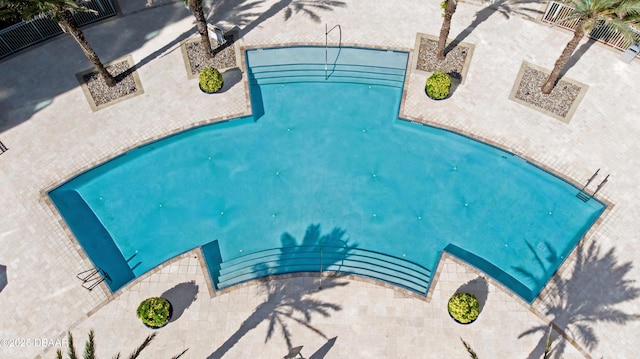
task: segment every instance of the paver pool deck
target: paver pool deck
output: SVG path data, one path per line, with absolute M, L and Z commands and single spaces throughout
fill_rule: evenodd
M 70 329 L 79 348 L 84 344 L 88 330 L 95 329 L 98 357 L 109 357 L 120 351 L 126 356 L 151 332 L 134 315 L 140 300 L 170 291 L 181 304 L 181 309 L 140 357 L 145 358 L 168 358 L 188 348 L 183 358 L 282 358 L 287 352 L 287 343 L 278 323 L 268 339 L 270 321 L 286 324 L 292 346 L 304 345 L 302 355 L 313 358 L 466 358 L 460 336 L 483 358 L 541 358 L 544 331 L 520 335 L 553 322 L 556 349 L 565 358 L 635 358 L 640 327 L 640 291 L 634 281 L 640 278 L 640 269 L 633 263 L 639 251 L 640 152 L 637 94 L 640 87 L 640 59 L 628 64 L 619 60 L 621 53 L 600 44 L 580 46 L 580 58 L 565 75 L 590 87 L 569 124 L 507 99 L 523 61 L 550 69 L 572 34 L 537 22 L 535 10 L 544 10 L 542 3 L 530 4 L 461 2 L 453 19 L 451 38 L 461 35 L 476 47 L 466 81 L 449 100 L 433 102 L 423 94 L 424 74 L 409 74 L 400 115 L 488 140 L 562 175 L 569 180 L 582 184 L 600 167 L 600 176 L 588 187 L 591 192 L 607 173 L 612 176 L 598 195 L 612 206 L 565 264 L 556 278 L 564 291 L 553 291 L 553 283 L 532 306 L 521 301 L 489 279 L 486 289 L 487 297 L 479 319 L 471 325 L 456 325 L 447 314 L 446 301 L 459 287 L 483 274 L 452 258 L 442 260 L 429 302 L 377 282 L 350 278 L 327 278 L 319 291 L 318 276 L 283 277 L 272 282 L 252 282 L 212 298 L 196 252 L 185 253 L 111 297 L 102 286 L 87 292 L 75 275 L 92 267 L 55 212 L 47 204 L 45 192 L 71 176 L 141 144 L 193 126 L 246 113 L 250 108 L 242 80 L 216 96 L 201 94 L 196 81 L 187 79 L 179 42 L 195 34 L 193 18 L 180 1 L 144 8 L 144 1 L 120 1 L 121 15 L 87 28 L 84 33 L 104 62 L 132 55 L 145 93 L 93 113 L 74 75 L 90 67 L 76 43 L 69 36 L 61 36 L 0 62 L 0 139 L 10 150 L 0 155 L 0 264 L 7 267 L 8 283 L 0 293 L 0 358 L 51 358 Z M 325 23 L 342 25 L 342 44 L 413 50 L 417 33 L 438 34 L 441 23 L 439 1 L 348 1 L 330 11 L 308 7 L 319 16 L 319 22 L 295 10 L 296 1 L 247 2 L 233 0 L 216 2 L 210 14 L 209 22 L 240 27 L 240 47 L 294 44 L 324 44 Z M 302 315 L 306 309 L 312 311 L 309 323 Z M 331 33 L 329 43 L 337 45 L 337 34 Z M 326 307 L 327 317 L 312 310 Z M 284 18 L 288 6 L 293 10 L 291 18 Z

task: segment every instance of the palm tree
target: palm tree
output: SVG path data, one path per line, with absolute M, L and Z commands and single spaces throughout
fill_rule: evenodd
M 542 87 L 543 94 L 549 94 L 555 86 L 557 81 L 579 43 L 587 31 L 595 27 L 609 26 L 617 30 L 629 39 L 633 38 L 630 26 L 637 19 L 640 14 L 640 1 L 636 0 L 571 0 L 570 4 L 575 8 L 568 15 L 556 22 L 559 23 L 575 23 L 575 30 L 573 38 L 568 42 L 560 56 L 557 60 L 551 73 Z
M 471 359 L 479 359 L 477 355 L 470 345 L 461 338 L 460 339 L 463 345 L 469 354 Z
M 84 359 L 96 359 L 95 349 L 94 334 L 93 330 L 91 330 L 88 335 L 88 339 L 85 344 L 85 348 L 83 356 Z M 141 345 L 130 355 L 129 359 L 133 359 L 137 358 L 143 349 L 153 340 L 157 333 L 153 333 L 147 337 Z M 71 333 L 72 332 L 68 332 L 68 351 L 67 355 L 69 359 L 78 359 L 75 348 L 73 342 L 73 337 Z M 56 353 L 56 359 L 63 359 L 62 352 L 59 348 Z M 120 354 L 118 353 L 114 358 L 119 358 Z
M 83 355 L 83 359 L 97 359 L 95 351 L 94 333 L 92 329 L 88 335 L 88 339 L 86 343 Z M 141 345 L 133 351 L 127 359 L 136 359 L 141 353 L 150 343 L 154 338 L 155 338 L 156 334 L 155 332 L 147 337 Z M 70 359 L 78 359 L 75 348 L 73 342 L 73 338 L 71 332 L 68 332 L 68 348 L 67 357 Z M 62 352 L 59 348 L 56 353 L 56 359 L 62 359 L 63 357 Z M 184 350 L 183 352 L 171 358 L 173 359 L 178 359 L 188 350 Z M 119 353 L 114 356 L 114 359 L 120 359 L 120 353 Z
M 63 30 L 71 35 L 80 46 L 86 57 L 96 68 L 108 86 L 113 87 L 117 82 L 116 78 L 108 72 L 96 53 L 92 48 L 84 36 L 73 16 L 73 12 L 84 11 L 94 11 L 80 5 L 75 0 L 0 0 L 0 19 L 9 19 L 18 17 L 26 21 L 48 13 L 54 21 L 56 21 Z
M 451 21 L 452 17 L 456 10 L 458 0 L 444 0 L 441 4 L 441 6 L 444 10 L 443 21 L 437 45 L 436 52 L 437 59 L 441 61 L 445 59 L 445 48 L 447 39 L 450 31 L 451 25 Z
M 552 326 L 549 326 L 549 329 L 546 338 L 544 354 L 543 359 L 551 359 L 552 345 L 551 333 L 552 331 Z
M 190 8 L 196 20 L 196 26 L 201 37 L 201 44 L 208 58 L 213 58 L 213 52 L 207 28 L 207 22 L 204 13 L 203 7 L 202 0 L 183 0 L 186 7 Z M 147 6 L 149 6 L 155 2 L 155 0 L 147 0 Z

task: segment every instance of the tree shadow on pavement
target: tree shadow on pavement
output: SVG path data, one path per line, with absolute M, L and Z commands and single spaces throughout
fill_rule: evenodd
M 273 3 L 269 6 L 265 0 L 223 0 L 213 4 L 208 18 L 210 22 L 215 23 L 221 22 L 226 24 L 225 28 L 237 26 L 240 28 L 239 35 L 240 38 L 262 24 L 266 20 L 281 12 L 283 13 L 284 19 L 286 21 L 296 14 L 302 14 L 318 24 L 321 20 L 320 11 L 333 11 L 334 7 L 346 7 L 346 2 L 335 0 L 279 0 Z
M 633 285 L 634 280 L 625 278 L 632 268 L 631 261 L 619 264 L 614 253 L 614 248 L 606 252 L 602 251 L 599 245 L 592 241 L 591 243 L 577 248 L 575 261 L 570 275 L 566 278 L 556 275 L 552 280 L 542 298 L 540 311 L 550 319 L 554 330 L 551 335 L 551 340 L 554 345 L 552 349 L 552 358 L 560 358 L 565 351 L 567 340 L 558 340 L 560 335 L 569 340 L 574 340 L 583 345 L 588 350 L 594 349 L 599 342 L 592 325 L 599 322 L 615 323 L 622 325 L 640 318 L 639 314 L 630 314 L 615 308 L 616 305 L 634 300 L 640 295 L 640 288 Z M 549 326 L 545 324 L 528 329 L 517 337 L 521 338 L 530 335 L 540 335 L 540 339 L 528 357 L 530 359 L 539 358 L 544 354 L 548 327 Z
M 52 104 L 56 97 L 80 86 L 75 74 L 93 68 L 74 39 L 65 33 L 2 60 L 0 64 L 0 71 L 3 75 L 3 80 L 0 84 L 0 133 L 31 119 L 33 115 Z M 82 27 L 83 33 L 104 64 L 131 54 L 153 41 L 166 28 L 190 15 L 183 5 L 170 4 L 158 8 L 154 7 L 122 16 L 108 19 L 93 25 Z M 190 35 L 191 30 L 176 36 L 170 41 L 157 45 L 158 49 L 141 60 L 134 59 L 138 68 L 178 47 L 178 43 Z M 55 61 L 55 66 L 51 66 L 51 61 Z
M 511 15 L 518 15 L 533 19 L 537 15 L 543 13 L 537 8 L 533 8 L 528 6 L 530 3 L 539 7 L 540 2 L 536 0 L 518 0 L 514 1 L 504 0 L 498 0 L 483 8 L 475 14 L 474 19 L 468 26 L 457 35 L 455 39 L 450 42 L 445 48 L 445 55 L 452 50 L 468 37 L 472 31 L 496 12 L 502 15 L 508 20 Z
M 456 293 L 470 293 L 474 295 L 477 299 L 480 307 L 479 312 L 481 313 L 487 301 L 489 290 L 488 284 L 485 278 L 480 276 L 466 283 L 459 287 Z
M 193 280 L 188 282 L 183 282 L 164 292 L 161 296 L 169 301 L 172 305 L 173 313 L 170 322 L 173 322 L 180 318 L 184 311 L 191 306 L 192 303 L 197 299 L 197 295 L 199 291 L 199 287 Z
M 315 283 L 304 284 L 303 278 L 283 279 L 262 278 L 259 285 L 259 294 L 266 295 L 266 300 L 257 306 L 255 310 L 225 342 L 206 358 L 208 359 L 221 358 L 249 332 L 254 329 L 262 322 L 267 321 L 268 325 L 265 343 L 279 330 L 289 349 L 293 348 L 292 341 L 291 324 L 301 325 L 324 338 L 330 340 L 320 329 L 311 324 L 312 316 L 317 315 L 328 317 L 334 312 L 342 309 L 340 304 L 325 302 L 314 297 L 318 290 Z M 320 236 L 320 225 L 309 225 L 304 237 L 299 245 L 293 236 L 286 232 L 280 237 L 283 243 L 282 254 L 273 267 L 284 268 L 291 265 L 291 254 L 298 253 L 298 249 L 320 246 L 328 242 L 340 241 L 346 244 L 346 240 L 341 239 L 345 232 L 337 227 L 328 234 Z M 339 274 L 323 278 L 322 285 L 323 291 L 348 285 L 348 281 L 341 281 Z M 264 263 L 254 265 L 254 272 L 268 274 L 269 265 Z M 348 255 L 349 247 L 345 246 L 343 258 Z

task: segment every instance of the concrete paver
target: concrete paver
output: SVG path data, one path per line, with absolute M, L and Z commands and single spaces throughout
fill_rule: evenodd
M 476 45 L 467 80 L 448 101 L 430 102 L 423 93 L 425 75 L 409 74 L 401 116 L 446 127 L 488 140 L 559 173 L 572 182 L 583 183 L 598 168 L 612 177 L 600 194 L 614 206 L 586 238 L 585 252 L 593 242 L 600 252 L 590 254 L 584 266 L 575 255 L 566 262 L 559 280 L 570 280 L 569 296 L 558 303 L 552 293 L 545 293 L 530 307 L 489 280 L 487 302 L 477 322 L 467 326 L 454 325 L 446 311 L 446 300 L 459 287 L 480 274 L 451 259 L 444 260 L 429 303 L 402 295 L 402 291 L 361 280 L 337 279 L 345 285 L 317 291 L 317 278 L 301 277 L 277 280 L 270 285 L 287 289 L 294 296 L 340 306 L 325 317 L 313 313 L 310 324 L 323 335 L 298 324 L 299 309 L 283 306 L 277 308 L 262 284 L 254 283 L 212 298 L 195 253 L 184 255 L 112 296 L 100 289 L 89 292 L 81 288 L 75 274 L 92 266 L 48 204 L 44 192 L 76 174 L 136 146 L 195 125 L 249 111 L 243 82 L 216 96 L 202 96 L 195 81 L 187 81 L 179 43 L 195 33 L 192 17 L 181 3 L 166 1 L 147 9 L 142 2 L 121 2 L 122 16 L 85 29 L 86 35 L 105 62 L 131 54 L 146 93 L 96 112 L 91 112 L 74 75 L 90 67 L 71 37 L 61 37 L 0 62 L 0 139 L 10 150 L 0 156 L 0 197 L 5 208 L 0 219 L 0 264 L 7 265 L 9 285 L 0 293 L 0 339 L 32 339 L 32 346 L 11 347 L 0 341 L 0 358 L 54 357 L 55 345 L 35 345 L 34 339 L 62 339 L 66 330 L 72 330 L 78 343 L 85 341 L 87 330 L 94 328 L 100 357 L 112 355 L 117 349 L 127 355 L 149 332 L 133 314 L 141 299 L 160 294 L 183 282 L 198 285 L 197 297 L 176 320 L 158 332 L 158 337 L 142 357 L 167 357 L 189 348 L 184 358 L 204 358 L 224 352 L 226 357 L 283 357 L 288 346 L 279 329 L 267 341 L 268 316 L 278 312 L 291 331 L 292 345 L 304 345 L 304 356 L 327 350 L 326 358 L 420 358 L 467 357 L 458 337 L 464 338 L 484 358 L 539 358 L 541 332 L 519 338 L 528 329 L 545 326 L 551 318 L 559 328 L 572 329 L 579 323 L 592 328 L 595 340 L 579 337 L 576 331 L 567 330 L 578 345 L 564 342 L 563 358 L 626 358 L 635 356 L 639 320 L 603 321 L 573 316 L 577 304 L 601 303 L 629 314 L 638 313 L 640 298 L 621 289 L 635 288 L 632 280 L 640 278 L 640 271 L 631 264 L 640 251 L 635 242 L 640 232 L 637 185 L 640 124 L 636 120 L 633 92 L 640 82 L 640 65 L 619 62 L 620 53 L 600 45 L 592 45 L 566 75 L 589 86 L 586 96 L 568 125 L 507 99 L 523 60 L 550 69 L 571 34 L 513 14 L 489 13 L 481 2 L 460 3 L 450 32 L 454 38 L 482 15 L 487 16 L 463 40 Z M 325 23 L 342 25 L 342 43 L 413 50 L 416 33 L 438 34 L 441 21 L 439 2 L 405 1 L 353 1 L 329 11 L 313 9 L 321 19 L 317 22 L 300 12 L 285 20 L 286 2 L 265 1 L 255 8 L 242 7 L 250 2 L 231 0 L 217 2 L 208 16 L 211 22 L 240 27 L 242 46 L 267 46 L 299 43 L 324 44 Z M 561 315 L 545 317 L 548 308 L 563 308 Z

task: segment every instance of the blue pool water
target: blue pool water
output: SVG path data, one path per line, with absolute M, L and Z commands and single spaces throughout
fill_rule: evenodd
M 247 66 L 255 66 L 255 73 L 250 71 L 252 107 L 256 116 L 196 128 L 135 149 L 78 176 L 48 193 L 93 263 L 111 276 L 108 286 L 114 291 L 166 260 L 191 249 L 217 239 L 222 261 L 252 252 L 302 243 L 307 227 L 318 224 L 324 234 L 340 228 L 348 244 L 396 256 L 434 269 L 444 248 L 479 267 L 529 301 L 535 297 L 604 209 L 603 204 L 593 199 L 585 203 L 576 197 L 577 188 L 509 153 L 447 131 L 397 119 L 402 90 L 393 77 L 381 76 L 371 81 L 354 80 L 355 76 L 376 77 L 354 68 L 340 74 L 339 58 L 384 70 L 385 74 L 406 66 L 407 53 L 354 49 L 332 49 L 332 81 L 325 81 L 323 68 L 291 68 L 301 76 L 274 76 L 261 82 L 258 68 L 277 75 L 284 67 L 268 65 L 276 59 L 306 66 L 319 53 L 324 66 L 324 49 L 289 48 L 247 51 Z

